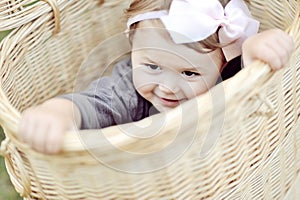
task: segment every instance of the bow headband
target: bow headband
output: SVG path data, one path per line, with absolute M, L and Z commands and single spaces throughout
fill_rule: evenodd
M 247 6 L 243 0 L 231 0 L 224 9 L 219 0 L 211 0 L 207 1 L 201 0 L 173 0 L 171 5 L 169 11 L 165 10 L 156 11 L 139 14 L 134 17 L 129 19 L 127 24 L 128 30 L 131 25 L 142 20 L 157 19 L 161 20 L 167 30 L 169 30 L 170 35 L 174 42 L 178 44 L 195 42 L 203 40 L 215 33 L 218 29 L 220 27 L 218 34 L 220 43 L 223 44 L 229 44 L 222 48 L 224 54 L 227 61 L 241 55 L 241 46 L 245 39 L 258 32 L 259 22 L 252 18 L 251 14 Z

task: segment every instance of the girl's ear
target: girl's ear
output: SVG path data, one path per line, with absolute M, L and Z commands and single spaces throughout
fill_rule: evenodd
M 132 45 L 133 40 L 135 31 L 137 27 L 138 22 L 136 23 L 135 23 L 131 25 L 129 30 L 126 30 L 128 31 L 124 34 L 127 34 L 128 40 L 129 38 L 129 43 Z

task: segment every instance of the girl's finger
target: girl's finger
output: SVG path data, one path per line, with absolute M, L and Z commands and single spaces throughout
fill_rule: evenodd
M 64 127 L 61 123 L 54 123 L 49 129 L 48 139 L 46 140 L 49 141 L 45 144 L 46 148 L 46 152 L 49 154 L 53 154 L 58 153 L 61 149 L 63 137 L 63 135 L 65 132 L 66 131 Z

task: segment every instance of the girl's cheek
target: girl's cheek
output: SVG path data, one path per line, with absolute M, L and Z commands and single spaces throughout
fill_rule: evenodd
M 185 93 L 188 98 L 189 99 L 193 98 L 206 92 L 207 90 L 208 92 L 209 87 L 207 83 L 203 80 L 200 81 L 195 83 L 191 83 L 189 84 L 184 88 L 183 89 Z
M 154 86 L 153 82 L 151 83 L 146 76 L 146 75 L 139 74 L 138 76 L 137 74 L 133 76 L 133 83 L 135 88 L 140 95 L 147 99 L 148 99 L 148 94 L 152 92 Z
M 139 87 L 149 87 L 157 82 L 159 77 L 155 74 L 150 74 L 145 71 L 143 67 L 142 69 L 141 67 L 133 70 L 133 82 L 136 88 Z
M 150 85 L 143 85 L 145 86 L 136 87 L 136 90 L 142 97 L 151 102 L 151 101 L 153 94 L 153 87 Z
M 137 68 L 134 68 L 132 74 L 133 72 L 133 81 L 134 85 L 136 88 L 141 86 L 143 84 L 143 80 L 142 77 L 144 76 L 141 69 Z

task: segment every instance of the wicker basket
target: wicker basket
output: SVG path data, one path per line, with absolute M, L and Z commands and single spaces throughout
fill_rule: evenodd
M 249 6 L 253 15 L 261 22 L 261 30 L 276 27 L 286 30 L 295 38 L 296 48 L 288 66 L 283 70 L 272 72 L 268 66 L 258 61 L 240 72 L 234 77 L 216 86 L 209 92 L 196 98 L 169 112 L 152 116 L 138 122 L 115 126 L 100 130 L 90 130 L 66 133 L 63 150 L 60 154 L 51 156 L 37 153 L 19 140 L 16 133 L 21 112 L 27 107 L 38 104 L 54 96 L 81 88 L 104 71 L 113 62 L 128 51 L 128 46 L 122 39 L 123 24 L 121 18 L 123 10 L 130 2 L 122 0 L 112 0 L 101 2 L 94 0 L 48 0 L 43 1 L 25 0 L 11 1 L 1 0 L 0 5 L 0 31 L 12 30 L 0 45 L 1 86 L 0 95 L 0 122 L 6 134 L 6 138 L 1 145 L 2 154 L 5 158 L 7 170 L 15 189 L 26 199 L 225 199 L 297 199 L 297 179 L 300 167 L 300 133 L 299 129 L 300 101 L 300 37 L 299 2 L 295 0 L 251 0 Z M 83 59 L 88 58 L 82 66 Z M 102 41 L 101 45 L 95 48 Z

